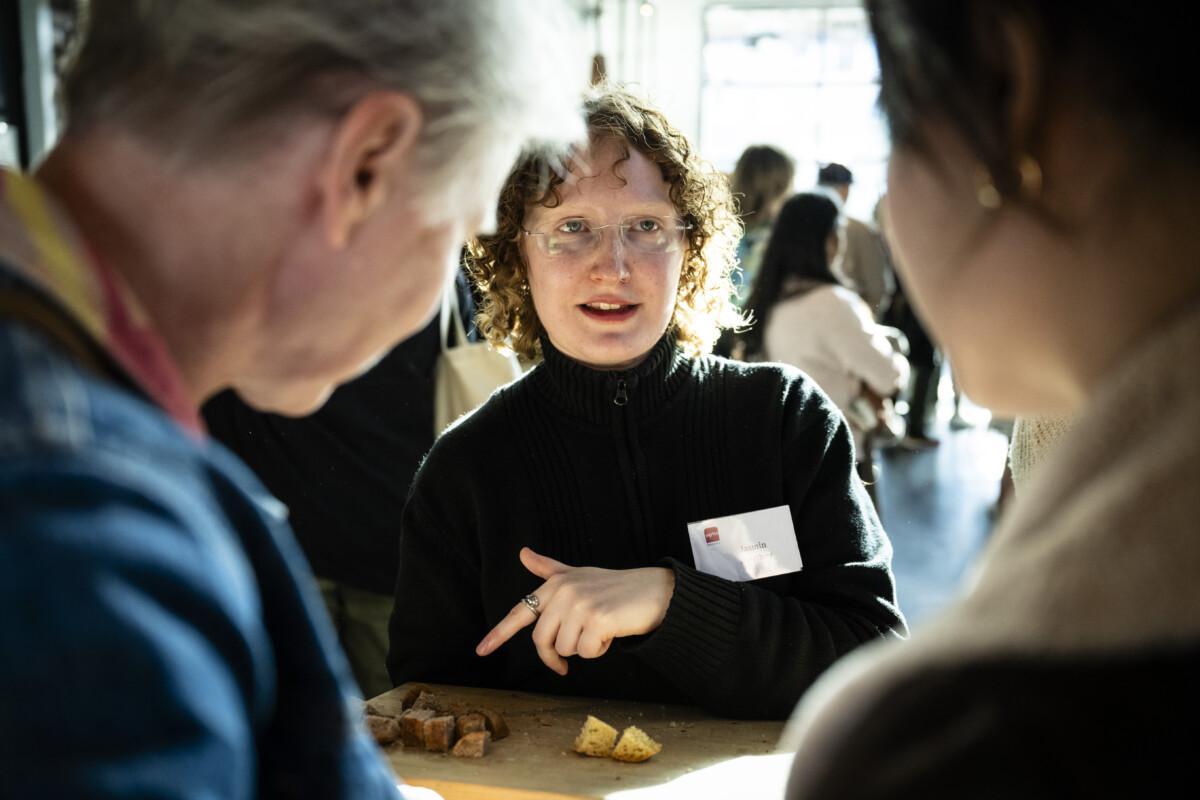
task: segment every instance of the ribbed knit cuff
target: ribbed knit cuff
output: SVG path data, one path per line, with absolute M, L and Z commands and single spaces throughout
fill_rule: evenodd
M 703 573 L 674 559 L 668 558 L 658 564 L 673 570 L 675 578 L 674 593 L 662 625 L 636 648 L 637 656 L 667 675 L 702 680 L 708 676 L 717 674 L 733 655 L 741 627 L 743 587 L 737 583 Z

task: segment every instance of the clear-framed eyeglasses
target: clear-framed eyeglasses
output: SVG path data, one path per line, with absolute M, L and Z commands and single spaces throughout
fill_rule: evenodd
M 633 251 L 648 255 L 659 255 L 676 252 L 682 248 L 684 233 L 692 227 L 678 219 L 665 219 L 658 217 L 641 215 L 629 217 L 620 222 L 606 225 L 595 225 L 583 218 L 570 218 L 557 223 L 553 229 L 545 231 L 522 230 L 523 234 L 534 241 L 541 252 L 548 257 L 570 257 L 590 254 L 601 244 L 604 229 L 616 229 L 623 246 Z

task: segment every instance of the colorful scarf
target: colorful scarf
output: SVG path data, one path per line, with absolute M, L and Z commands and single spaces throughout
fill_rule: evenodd
M 0 168 L 0 262 L 55 300 L 110 356 L 144 393 L 189 433 L 198 438 L 204 436 L 204 428 L 196 406 L 188 394 L 180 372 L 150 318 L 126 282 L 91 250 L 57 202 L 32 177 Z

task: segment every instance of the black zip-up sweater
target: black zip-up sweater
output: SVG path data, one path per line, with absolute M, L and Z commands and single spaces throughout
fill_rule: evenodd
M 639 366 L 624 372 L 595 371 L 571 360 L 543 341 L 544 362 L 442 435 L 416 476 L 403 519 L 399 573 L 388 663 L 393 681 L 423 680 L 547 692 L 694 704 L 720 715 L 779 719 L 789 714 L 804 689 L 833 661 L 865 640 L 905 634 L 890 567 L 891 547 L 855 472 L 853 447 L 847 426 L 831 402 L 801 372 L 779 365 L 748 365 L 713 357 L 686 359 L 668 334 Z M 571 565 L 622 569 L 662 564 L 675 571 L 675 591 L 662 626 L 648 635 L 618 639 L 601 659 L 570 658 L 568 675 L 560 677 L 541 663 L 526 628 L 489 657 L 475 656 L 474 646 L 520 599 L 542 583 L 518 561 L 522 545 Z M 741 583 L 695 570 L 687 523 L 789 504 L 804 566 L 800 572 Z

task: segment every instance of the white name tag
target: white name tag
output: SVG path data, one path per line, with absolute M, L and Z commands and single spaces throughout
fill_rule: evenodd
M 705 573 L 737 581 L 752 580 L 800 571 L 802 564 L 789 506 L 782 505 L 777 507 L 696 522 L 688 524 L 689 538 L 697 569 Z

